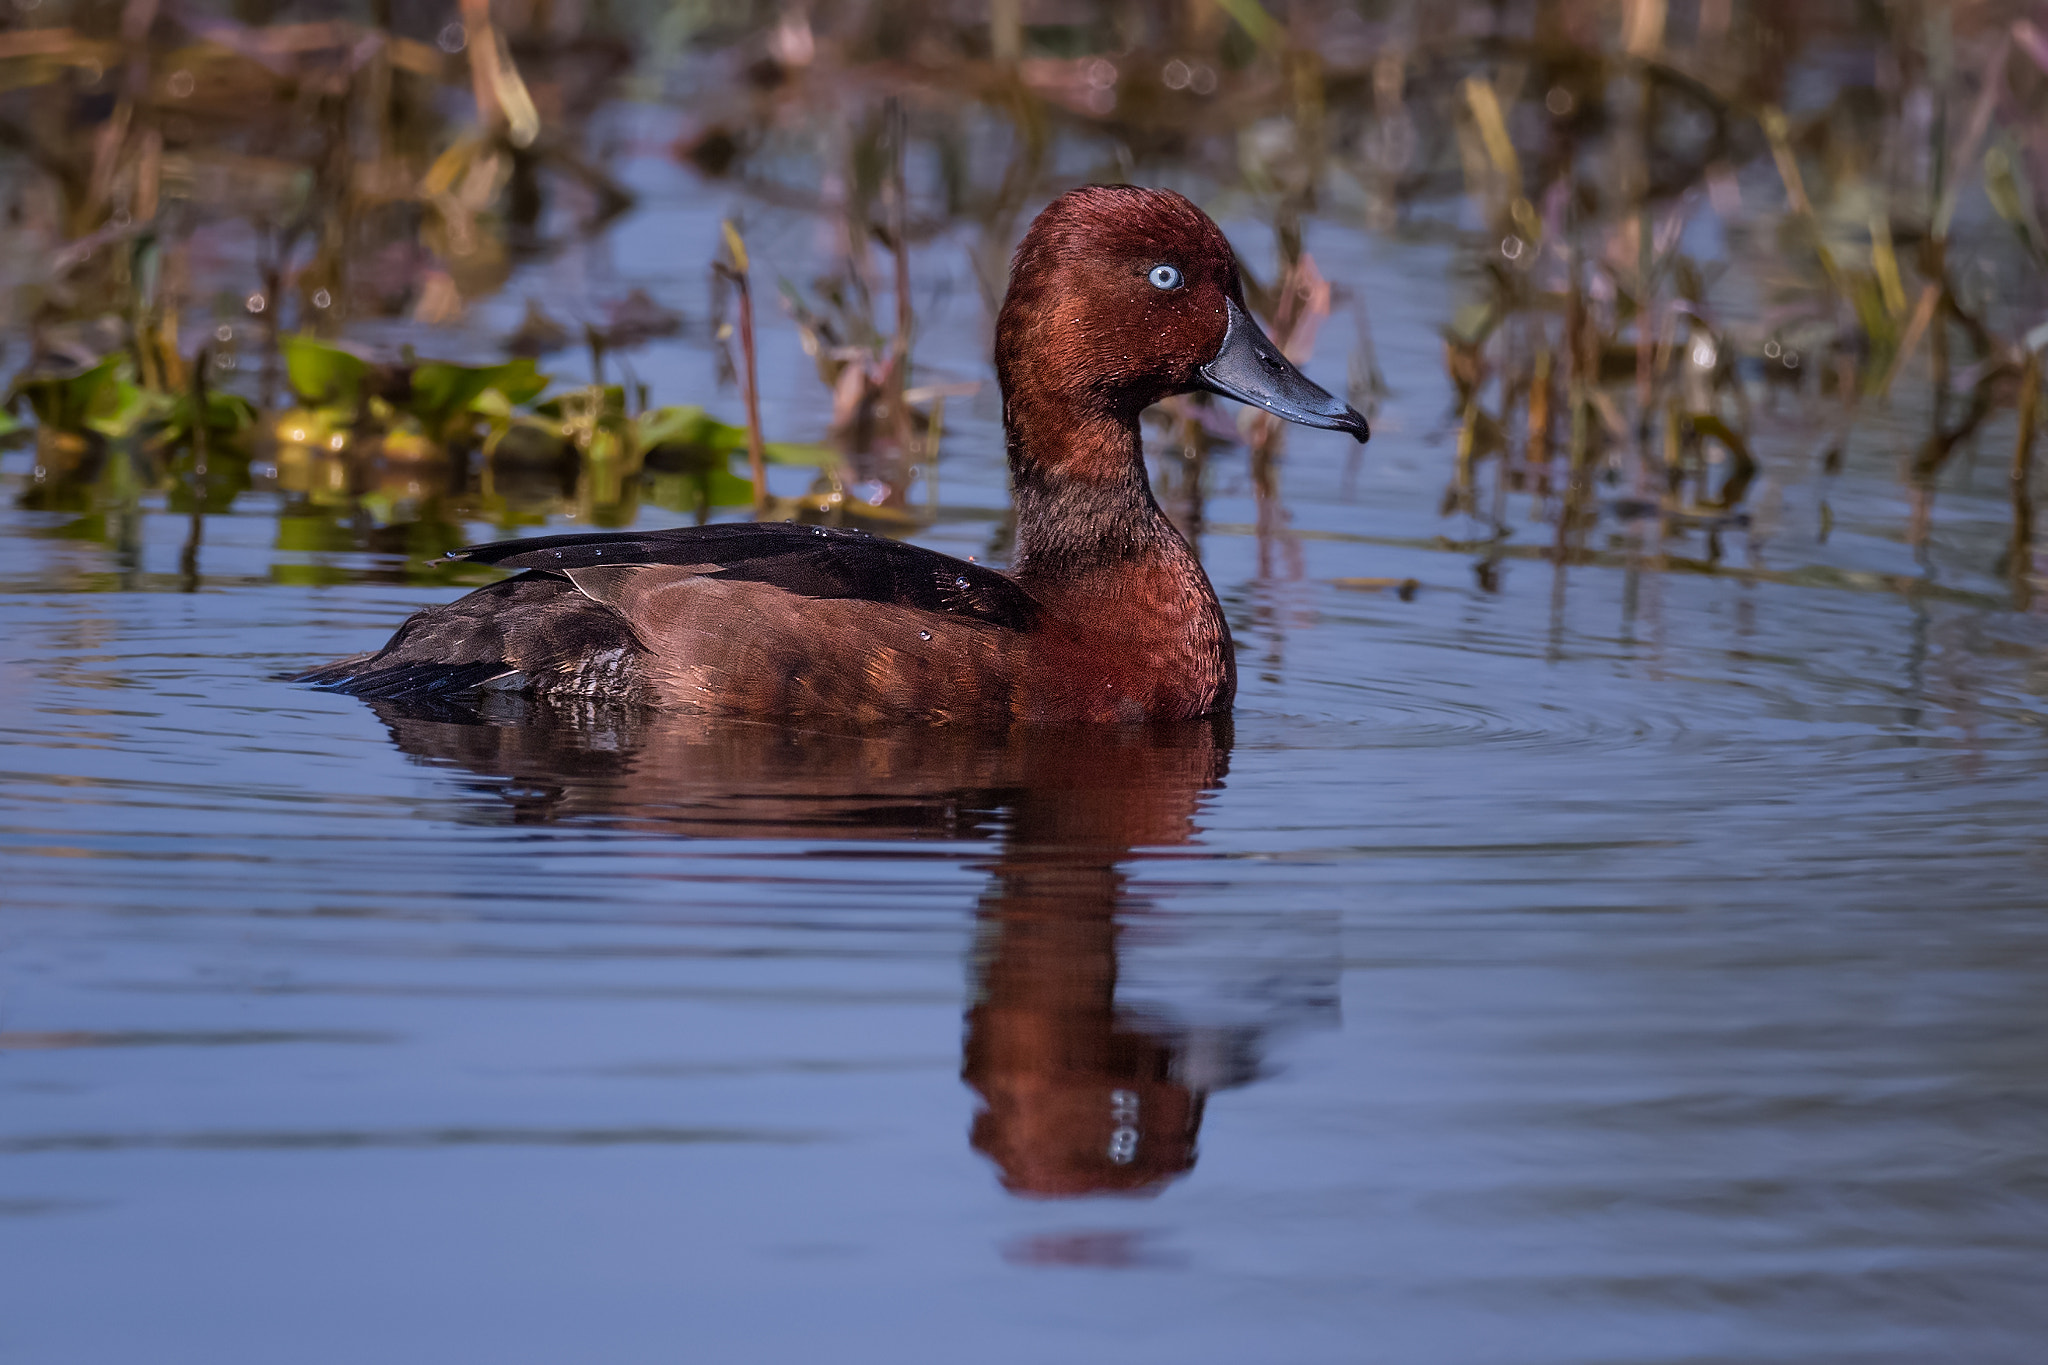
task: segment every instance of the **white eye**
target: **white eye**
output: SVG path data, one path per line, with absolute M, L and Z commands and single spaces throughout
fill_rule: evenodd
M 1160 264 L 1154 266 L 1149 272 L 1147 277 L 1150 284 L 1163 291 L 1176 289 L 1182 284 L 1182 275 L 1179 269 L 1169 264 Z

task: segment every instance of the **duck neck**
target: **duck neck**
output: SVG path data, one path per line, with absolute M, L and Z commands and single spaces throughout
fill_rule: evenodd
M 1194 717 L 1229 707 L 1235 688 L 1235 667 L 1229 629 L 1219 600 L 1197 557 L 1156 503 L 1146 478 L 1135 411 L 1126 418 L 1053 410 L 1054 421 L 1041 425 L 1032 409 L 1008 403 L 1009 452 L 1018 520 L 1014 575 L 1023 587 L 1050 610 L 1048 637 L 1080 650 L 1069 671 L 1090 681 L 1083 714 L 1106 719 Z
M 1076 419 L 1070 412 L 1052 429 L 1034 420 L 1033 406 L 1017 404 L 1009 412 L 1008 449 L 1017 514 L 1016 577 L 1029 587 L 1070 585 L 1103 572 L 1168 563 L 1192 567 L 1210 604 L 1216 600 L 1190 549 L 1155 501 L 1145 473 L 1137 419 L 1101 414 Z

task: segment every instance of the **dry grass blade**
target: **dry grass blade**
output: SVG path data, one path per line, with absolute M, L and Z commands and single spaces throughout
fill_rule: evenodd
M 1877 389 L 1879 396 L 1888 395 L 1900 373 L 1911 358 L 1934 318 L 1941 298 L 1941 288 L 1932 283 L 1925 285 L 1909 319 L 1897 350 Z

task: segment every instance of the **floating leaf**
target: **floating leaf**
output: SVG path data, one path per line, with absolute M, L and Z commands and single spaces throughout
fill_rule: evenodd
M 210 439 L 232 440 L 255 425 L 257 415 L 254 405 L 239 395 L 212 389 L 205 395 L 205 428 Z M 191 394 L 184 394 L 173 400 L 164 416 L 157 437 L 172 446 L 184 445 L 192 439 L 196 424 L 194 420 L 195 405 Z
M 546 389 L 548 378 L 538 372 L 533 358 L 521 357 L 497 365 L 468 366 L 442 362 L 422 362 L 412 371 L 408 410 L 418 417 L 428 433 L 444 440 L 462 419 L 496 415 L 496 410 L 509 411 L 510 407 L 531 401 Z M 497 393 L 503 402 L 484 404 L 485 394 Z
M 331 405 L 355 411 L 361 404 L 363 388 L 371 366 L 365 359 L 348 350 L 305 336 L 287 336 L 280 341 L 289 384 L 306 404 L 318 406 Z
M 643 447 L 650 449 L 662 446 L 694 447 L 723 453 L 742 448 L 747 444 L 745 430 L 713 419 L 702 407 L 694 405 L 678 405 L 652 409 L 640 415 L 637 425 L 637 435 Z
M 177 400 L 170 395 L 132 383 L 125 363 L 117 369 L 112 383 L 103 390 L 94 410 L 87 417 L 87 427 L 113 438 L 131 436 L 164 419 Z
M 751 482 L 721 467 L 690 471 L 651 473 L 646 476 L 644 485 L 648 499 L 656 505 L 675 511 L 700 514 L 713 508 L 751 506 L 753 497 Z
M 542 421 L 527 417 L 517 417 L 495 430 L 485 446 L 485 452 L 494 466 L 553 467 L 573 458 L 575 453 L 573 443 L 563 435 L 559 423 Z
M 40 426 L 51 430 L 75 432 L 85 430 L 89 418 L 115 400 L 114 391 L 122 358 L 113 354 L 91 366 L 69 374 L 48 374 L 25 376 L 16 380 L 5 404 L 11 410 L 25 400 Z

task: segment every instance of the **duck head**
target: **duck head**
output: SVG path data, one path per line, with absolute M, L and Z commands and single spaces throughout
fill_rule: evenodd
M 1205 389 L 1261 408 L 1293 423 L 1350 432 L 1361 443 L 1370 435 L 1365 417 L 1303 375 L 1267 337 L 1246 308 L 1235 254 L 1217 225 L 1188 199 L 1171 191 L 1128 186 L 1093 186 L 1068 192 L 1048 206 L 1033 223 L 1015 255 L 1011 281 L 997 324 L 996 361 L 1014 446 L 1023 427 L 1074 428 L 1105 419 L 1132 430 L 1142 409 L 1173 394 Z M 1045 449 L 1026 452 L 1036 463 L 1062 456 Z M 1085 465 L 1085 441 L 1072 454 Z

